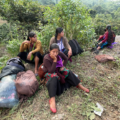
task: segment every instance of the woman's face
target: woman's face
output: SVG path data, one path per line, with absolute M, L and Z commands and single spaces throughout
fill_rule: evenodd
M 50 56 L 58 57 L 56 56 L 59 54 L 59 50 L 56 48 L 50 51 Z
M 59 32 L 59 36 L 62 37 L 64 36 L 64 32 L 63 30 L 60 34 Z
M 32 42 L 36 42 L 37 40 L 37 36 L 35 34 L 34 37 L 30 37 L 30 39 Z

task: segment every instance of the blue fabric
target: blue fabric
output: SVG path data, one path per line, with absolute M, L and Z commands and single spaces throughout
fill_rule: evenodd
M 16 74 L 12 74 L 14 75 L 9 75 L 2 78 L 0 84 L 0 107 L 5 108 L 11 108 L 19 104 L 18 94 L 17 93 L 15 84 L 14 80 L 16 79 Z
M 67 49 L 63 48 L 65 49 L 62 49 L 63 54 Z
M 106 42 L 101 45 L 101 49 L 105 47 L 108 43 L 109 42 Z

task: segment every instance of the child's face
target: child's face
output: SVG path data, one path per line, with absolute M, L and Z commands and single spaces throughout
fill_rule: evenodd
M 36 42 L 37 40 L 37 36 L 35 34 L 34 37 L 30 37 L 30 39 L 32 42 Z

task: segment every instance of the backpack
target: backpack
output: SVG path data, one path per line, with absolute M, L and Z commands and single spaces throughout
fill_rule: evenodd
M 24 64 L 23 64 L 21 59 L 17 57 L 13 58 L 12 58 L 8 60 L 6 64 L 8 65 L 15 66 L 23 70 L 24 72 L 25 68 Z
M 30 70 L 29 70 L 25 72 L 19 72 L 17 75 L 15 83 L 19 98 L 22 99 L 27 99 L 27 97 L 29 97 L 33 95 L 35 93 L 39 86 L 39 84 L 36 78 L 34 73 Z
M 8 75 L 17 74 L 20 72 L 24 71 L 23 70 L 15 66 L 7 65 L 2 69 L 0 76 L 0 80 L 4 77 Z
M 44 78 L 45 72 L 43 70 L 44 65 L 42 64 L 44 63 L 42 63 L 39 68 L 38 70 L 38 74 L 40 78 L 40 82 L 41 84 L 45 84 L 45 76 Z
M 73 57 L 74 56 L 78 54 L 80 54 L 84 51 L 83 50 L 79 45 L 78 42 L 74 39 L 69 41 L 69 45 L 71 46 L 72 52 Z
M 43 72 L 43 66 L 44 68 L 43 64 L 44 63 L 42 63 L 39 68 L 38 70 L 38 74 L 41 79 L 43 79 L 45 74 L 44 70 Z

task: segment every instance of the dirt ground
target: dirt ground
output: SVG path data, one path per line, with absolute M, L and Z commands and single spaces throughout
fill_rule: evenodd
M 58 113 L 54 114 L 50 112 L 48 100 L 49 102 L 49 96 L 46 87 L 41 85 L 39 91 L 37 91 L 35 95 L 23 103 L 19 105 L 19 106 L 12 109 L 3 109 L 5 108 L 0 109 L 0 120 L 89 120 L 91 114 L 93 114 L 93 107 L 97 102 L 104 107 L 104 110 L 101 117 L 95 115 L 95 119 L 93 120 L 120 120 L 120 36 L 117 36 L 116 39 L 117 44 L 115 45 L 114 45 L 113 49 L 108 49 L 108 48 L 101 50 L 99 54 L 107 54 L 112 56 L 117 59 L 116 60 L 115 62 L 109 61 L 111 62 L 101 63 L 97 62 L 94 57 L 96 55 L 92 53 L 88 51 L 87 51 L 80 55 L 73 57 L 73 61 L 72 63 L 68 63 L 67 68 L 71 69 L 74 72 L 79 75 L 79 78 L 83 81 L 80 83 L 90 89 L 90 93 L 88 94 L 74 87 L 71 88 L 58 97 L 57 95 L 56 100 L 57 108 L 57 112 Z

